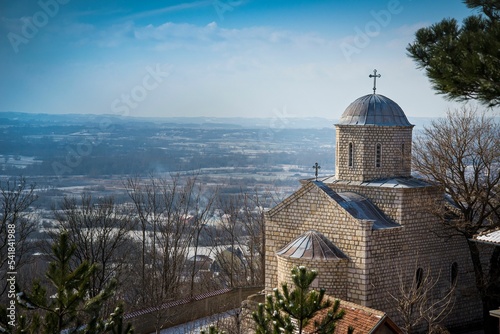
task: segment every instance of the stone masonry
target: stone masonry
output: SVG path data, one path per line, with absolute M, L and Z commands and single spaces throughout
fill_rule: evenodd
M 337 145 L 336 156 L 336 176 L 341 180 L 350 180 L 363 181 L 398 176 L 403 177 L 407 177 L 411 176 L 411 154 L 412 126 L 408 127 L 391 127 L 369 126 L 362 127 L 354 125 L 336 125 L 336 141 Z M 380 167 L 376 167 L 376 148 L 378 143 L 380 145 L 381 155 Z M 353 162 L 351 167 L 348 162 L 349 154 L 349 143 L 351 143 L 353 154 Z
M 265 284 L 267 292 L 285 282 L 290 282 L 290 271 L 293 266 L 302 265 L 319 272 L 317 286 L 327 289 L 327 294 L 385 312 L 397 323 L 402 324 L 393 296 L 397 296 L 399 283 L 410 284 L 415 279 L 417 270 L 429 271 L 439 282 L 434 292 L 436 296 L 442 296 L 452 287 L 451 266 L 458 268 L 454 309 L 444 324 L 451 327 L 464 325 L 481 319 L 481 303 L 475 287 L 472 266 L 466 242 L 463 237 L 451 235 L 426 209 L 428 202 L 442 200 L 442 195 L 437 187 L 411 177 L 411 155 L 412 125 L 408 123 L 403 112 L 395 102 L 382 96 L 374 95 L 358 99 L 347 109 L 336 128 L 336 175 L 324 178 L 320 181 L 305 181 L 297 191 L 265 214 L 266 224 Z M 319 231 L 346 255 L 347 259 L 318 261 L 277 256 L 276 252 L 298 236 L 310 230 Z M 379 153 L 380 165 L 375 164 Z M 370 120 L 376 120 L 371 124 L 365 124 Z M 377 151 L 377 143 L 381 149 Z

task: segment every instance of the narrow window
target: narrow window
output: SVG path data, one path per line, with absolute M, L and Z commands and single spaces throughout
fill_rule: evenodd
M 401 146 L 401 167 L 404 167 L 405 151 L 405 147 L 404 142 Z
M 335 157 L 335 166 L 339 166 L 337 165 L 339 162 L 339 158 L 338 160 L 339 154 L 339 146 L 338 142 L 336 142 Z
M 453 262 L 450 269 L 450 282 L 452 287 L 456 285 L 458 274 L 458 266 L 457 262 Z
M 353 143 L 349 143 L 348 151 L 349 149 L 348 156 L 348 165 L 349 167 L 353 167 Z
M 381 144 L 379 143 L 377 144 L 376 145 L 376 167 L 380 167 L 381 165 Z
M 422 283 L 423 277 L 423 270 L 422 268 L 418 268 L 416 272 L 415 279 L 416 284 L 416 288 L 419 289 Z

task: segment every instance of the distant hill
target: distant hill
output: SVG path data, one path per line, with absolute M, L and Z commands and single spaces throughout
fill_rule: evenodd
M 158 125 L 189 128 L 262 128 L 280 129 L 293 128 L 324 128 L 333 126 L 334 120 L 316 117 L 298 118 L 255 118 L 233 117 L 129 117 L 101 114 L 103 115 L 89 114 L 46 114 L 15 112 L 0 112 L 0 120 L 3 120 L 2 124 L 14 124 L 18 122 L 36 122 L 40 125 L 55 124 L 59 124 L 63 123 L 67 125 L 91 123 L 97 123 L 105 119 L 115 124 L 119 124 L 125 122 L 139 122 L 143 124 L 151 123 Z
M 264 128 L 277 129 L 305 129 L 312 128 L 317 129 L 328 128 L 332 128 L 337 120 L 318 117 L 262 118 L 228 117 L 139 117 L 108 115 L 104 114 L 100 115 L 94 114 L 46 114 L 15 112 L 0 112 L 0 124 L 35 123 L 39 125 L 59 124 L 71 125 L 93 123 L 98 123 L 106 119 L 112 123 L 117 124 L 133 122 L 140 123 L 145 127 L 149 123 L 166 127 L 199 128 L 255 128 L 260 129 Z M 415 117 L 408 117 L 411 123 L 420 128 L 430 123 L 433 118 Z

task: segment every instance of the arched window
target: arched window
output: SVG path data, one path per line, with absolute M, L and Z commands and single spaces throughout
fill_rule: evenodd
M 376 167 L 380 167 L 381 165 L 381 145 L 382 144 L 378 143 L 376 145 L 376 156 L 375 163 Z
M 458 274 L 458 264 L 457 262 L 453 262 L 450 269 L 450 280 L 451 286 L 455 286 L 456 282 L 457 282 Z
M 349 167 L 353 167 L 353 159 L 354 149 L 353 144 L 354 143 L 350 142 L 348 148 L 348 165 Z
M 416 272 L 415 278 L 416 286 L 417 289 L 420 288 L 421 285 L 423 280 L 423 275 L 424 273 L 422 268 L 418 268 Z

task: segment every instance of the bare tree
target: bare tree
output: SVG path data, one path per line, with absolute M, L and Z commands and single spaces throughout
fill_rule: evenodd
M 455 284 L 450 285 L 443 294 L 440 284 L 440 275 L 433 276 L 429 266 L 424 270 L 416 264 L 414 270 L 410 270 L 411 274 L 415 273 L 412 277 L 408 277 L 401 268 L 398 273 L 397 292 L 389 294 L 395 303 L 396 309 L 402 320 L 403 325 L 402 328 L 405 333 L 411 333 L 415 332 L 425 324 L 427 328 L 427 333 L 437 333 L 437 329 L 442 328 L 441 323 L 452 311 L 454 303 Z
M 203 230 L 208 224 L 208 223 L 214 214 L 214 206 L 217 196 L 217 190 L 215 189 L 209 192 L 205 192 L 200 186 L 198 186 L 194 196 L 194 215 L 191 226 L 192 230 L 192 239 L 191 246 L 194 250 L 194 254 L 191 269 L 191 273 L 190 296 L 193 297 L 195 290 L 195 279 L 198 274 L 199 269 L 197 265 L 199 241 L 200 235 Z
M 262 285 L 264 281 L 265 253 L 265 227 L 264 212 L 266 204 L 269 204 L 273 197 L 270 191 L 259 192 L 256 188 L 252 193 L 244 193 L 241 195 L 242 199 L 242 220 L 245 231 L 247 237 L 247 241 L 246 245 L 249 250 L 245 254 L 249 269 L 250 280 L 249 283 L 253 286 L 258 285 Z
M 277 203 L 275 193 L 269 190 L 261 191 L 257 190 L 247 191 L 240 189 L 240 193 L 224 197 L 219 197 L 217 213 L 219 224 L 211 234 L 217 264 L 219 268 L 221 283 L 226 286 L 262 285 L 264 278 L 265 245 L 264 214 L 265 207 L 271 206 Z
M 28 239 L 30 235 L 35 229 L 36 225 L 29 209 L 37 198 L 34 184 L 28 184 L 24 177 L 19 178 L 0 180 L 0 275 L 2 279 L 0 287 L 0 297 L 4 296 L 7 287 L 6 272 L 15 272 L 25 264 L 28 259 L 26 256 L 34 245 Z M 9 247 L 13 250 L 9 253 Z
M 141 282 L 141 286 L 149 288 L 146 284 L 147 280 L 147 260 L 148 254 L 154 261 L 156 258 L 156 230 L 160 223 L 161 216 L 164 209 L 162 204 L 160 186 L 157 179 L 151 175 L 147 183 L 143 183 L 139 178 L 129 178 L 125 186 L 128 194 L 133 204 L 131 215 L 139 221 L 141 232 L 140 241 L 141 239 L 141 268 L 140 272 Z M 141 293 L 142 303 L 145 303 L 148 293 Z M 150 242 L 148 231 L 152 229 L 152 239 Z
M 139 296 L 142 301 L 138 306 L 159 306 L 163 303 L 177 298 L 183 293 L 191 293 L 194 289 L 194 276 L 193 271 L 186 268 L 186 261 L 190 247 L 211 215 L 212 197 L 206 195 L 195 177 L 182 178 L 178 175 L 163 179 L 151 176 L 146 182 L 136 179 L 128 179 L 126 187 L 134 208 L 132 215 L 138 219 L 141 227 L 141 245 L 142 251 L 138 287 Z M 158 311 L 155 325 L 158 330 L 163 326 L 168 317 Z
M 485 267 L 482 258 L 488 255 L 482 253 L 473 237 L 479 233 L 493 230 L 500 226 L 500 199 L 499 195 L 500 171 L 500 125 L 495 119 L 491 118 L 471 107 L 465 106 L 460 110 L 447 113 L 447 117 L 431 123 L 416 140 L 413 146 L 413 168 L 424 178 L 440 187 L 446 198 L 430 207 L 432 211 L 445 226 L 465 237 L 470 253 L 475 275 L 475 283 L 483 304 L 483 317 L 487 328 L 495 328 L 499 324 L 489 317 L 489 310 L 497 308 L 500 304 L 500 247 L 496 246 L 490 255 L 489 262 Z
M 247 256 L 249 251 L 246 246 L 248 237 L 245 234 L 245 229 L 243 221 L 245 216 L 244 199 L 244 194 L 242 190 L 237 195 L 219 196 L 217 204 L 218 227 L 213 231 L 216 235 L 212 235 L 213 247 L 215 254 L 215 260 L 220 282 L 224 286 L 232 287 L 248 285 L 248 281 L 251 264 L 247 260 Z
M 227 279 L 227 285 L 230 287 L 239 286 L 240 284 L 236 282 L 238 277 L 242 276 L 241 271 L 245 268 L 242 259 L 243 253 L 240 247 L 240 242 L 239 237 L 241 234 L 241 230 L 238 231 L 239 213 L 239 207 L 237 202 L 233 197 L 223 203 L 219 200 L 219 207 L 221 216 L 219 218 L 221 223 L 220 228 L 219 239 L 223 244 L 216 248 L 217 253 L 216 260 L 219 266 L 219 270 Z
M 127 266 L 126 258 L 129 251 L 128 247 L 130 239 L 129 232 L 132 227 L 132 223 L 128 215 L 124 214 L 115 203 L 113 197 L 103 197 L 95 199 L 88 193 L 83 193 L 79 199 L 72 197 L 64 197 L 59 209 L 54 211 L 56 218 L 59 222 L 61 231 L 67 232 L 70 242 L 76 246 L 74 257 L 78 263 L 87 262 L 97 265 L 97 270 L 94 271 L 90 280 L 90 296 L 94 297 L 113 279 L 120 281 Z

